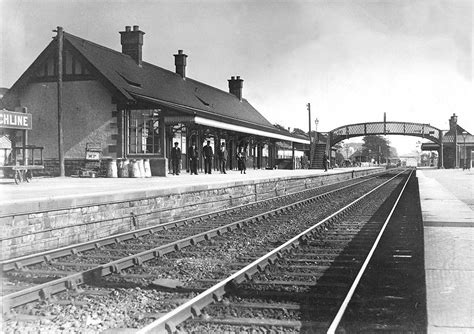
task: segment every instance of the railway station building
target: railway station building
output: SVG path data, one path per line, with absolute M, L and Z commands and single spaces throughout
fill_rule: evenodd
M 116 51 L 62 31 L 41 53 L 4 96 L 3 102 L 9 110 L 22 108 L 32 114 L 33 129 L 28 134 L 28 143 L 44 147 L 45 172 L 54 175 L 59 175 L 58 106 L 61 102 L 62 113 L 63 149 L 66 175 L 72 175 L 85 164 L 85 158 L 88 147 L 99 147 L 102 159 L 149 159 L 153 176 L 165 176 L 168 171 L 168 160 L 173 143 L 178 142 L 182 152 L 182 169 L 188 169 L 187 149 L 194 142 L 200 149 L 209 139 L 215 153 L 224 142 L 229 153 L 228 168 L 236 168 L 236 154 L 240 148 L 246 151 L 248 168 L 275 168 L 278 164 L 277 146 L 281 143 L 295 151 L 309 151 L 309 141 L 307 136 L 292 134 L 275 127 L 252 106 L 243 96 L 243 79 L 238 76 L 231 76 L 228 80 L 228 92 L 186 77 L 187 55 L 181 50 L 174 54 L 175 72 L 160 67 L 144 61 L 141 56 L 145 33 L 136 26 L 127 26 L 120 34 L 121 52 Z M 16 142 L 22 142 L 21 133 L 13 135 Z M 63 36 L 62 43 L 58 43 L 59 36 Z M 58 51 L 62 45 L 61 58 Z M 215 160 L 213 166 L 219 165 Z
M 474 168 L 473 158 L 474 146 L 474 136 L 458 124 L 457 116 L 454 113 L 449 120 L 449 130 L 443 133 L 442 142 L 442 147 L 435 143 L 423 143 L 421 149 L 424 151 L 436 151 L 440 152 L 442 148 L 442 167 L 447 168 Z

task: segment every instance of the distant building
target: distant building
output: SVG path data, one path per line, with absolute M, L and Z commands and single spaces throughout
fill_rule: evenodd
M 402 167 L 415 167 L 419 166 L 419 158 L 418 156 L 400 155 L 398 158 L 399 162 L 400 162 Z
M 463 168 L 464 165 L 468 168 L 474 168 L 473 160 L 474 142 L 474 136 L 462 127 L 457 124 L 457 117 L 454 113 L 449 120 L 449 130 L 443 134 L 442 143 L 443 148 L 442 152 L 442 156 L 438 156 L 438 158 L 442 163 L 444 168 Z M 439 151 L 440 145 L 433 143 L 423 143 L 421 147 L 422 151 Z

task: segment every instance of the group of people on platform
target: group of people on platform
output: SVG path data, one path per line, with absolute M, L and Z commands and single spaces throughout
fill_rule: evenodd
M 187 153 L 189 160 L 189 170 L 191 175 L 197 175 L 199 152 L 195 143 L 193 142 Z M 179 147 L 179 143 L 175 141 L 174 146 L 171 150 L 171 157 L 172 171 L 173 175 L 180 175 L 181 150 Z M 205 174 L 211 174 L 212 164 L 212 160 L 214 156 L 214 153 L 209 140 L 203 148 L 202 153 L 204 161 L 204 166 Z M 228 152 L 224 143 L 222 143 L 217 153 L 220 173 L 226 174 L 226 166 L 228 158 Z M 236 156 L 239 170 L 241 173 L 246 174 L 246 153 L 241 146 L 239 148 Z

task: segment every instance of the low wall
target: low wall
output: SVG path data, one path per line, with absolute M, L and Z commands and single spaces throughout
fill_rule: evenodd
M 167 189 L 136 191 L 128 193 L 66 197 L 52 201 L 41 201 L 31 202 L 18 208 L 2 209 L 0 220 L 2 228 L 0 239 L 3 260 L 104 237 L 136 229 L 206 213 L 297 191 L 379 172 L 381 168 L 380 169 L 358 170 L 334 174 L 320 174 L 312 176 L 299 176 L 228 182 L 216 185 L 198 185 L 180 186 Z

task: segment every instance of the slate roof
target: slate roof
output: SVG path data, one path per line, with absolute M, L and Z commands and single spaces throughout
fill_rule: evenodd
M 129 56 L 122 53 L 91 42 L 64 32 L 65 45 L 67 41 L 94 66 L 97 71 L 101 74 L 128 99 L 139 99 L 148 98 L 166 102 L 183 108 L 182 111 L 213 119 L 259 129 L 280 134 L 284 133 L 277 129 L 264 117 L 245 99 L 240 100 L 232 94 L 213 87 L 187 77 L 184 81 L 179 74 L 143 61 L 141 67 Z M 291 137 L 302 138 L 285 133 L 283 134 Z

